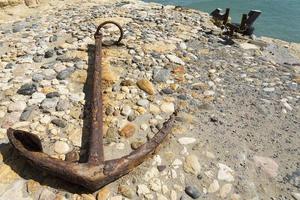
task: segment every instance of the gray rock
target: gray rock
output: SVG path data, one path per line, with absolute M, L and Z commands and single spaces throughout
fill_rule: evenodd
M 55 77 L 59 80 L 64 80 L 70 76 L 74 71 L 74 68 L 70 67 L 70 68 L 65 69 L 59 72 L 57 76 Z
M 58 99 L 56 98 L 47 98 L 43 100 L 41 104 L 41 108 L 45 110 L 54 109 L 56 106 L 58 102 Z
M 20 117 L 20 121 L 27 121 L 30 117 L 35 108 L 35 106 L 29 106 L 25 108 Z
M 67 124 L 66 121 L 65 121 L 61 119 L 53 119 L 51 122 L 55 125 L 61 128 L 65 128 Z
M 191 198 L 196 199 L 200 197 L 201 195 L 200 191 L 194 186 L 187 186 L 185 189 L 186 194 L 190 196 Z
M 37 63 L 38 63 L 42 62 L 43 58 L 42 56 L 36 55 L 33 57 L 33 61 Z
M 12 63 L 8 63 L 5 67 L 5 69 L 13 69 L 15 66 L 16 65 Z
M 53 57 L 55 53 L 54 49 L 53 49 L 46 51 L 44 55 L 45 58 L 49 58 Z
M 17 92 L 18 94 L 27 95 L 31 95 L 38 90 L 37 89 L 37 88 L 35 84 L 29 83 L 27 83 L 21 86 L 21 87 Z
M 286 177 L 289 182 L 293 185 L 298 188 L 300 188 L 300 169 L 298 169 L 291 174 L 292 175 L 287 175 L 287 177 Z
M 49 42 L 53 42 L 57 41 L 58 37 L 57 35 L 52 35 L 51 37 L 50 35 Z
M 169 78 L 170 74 L 170 70 L 166 69 L 155 69 L 153 72 L 153 80 L 156 82 L 166 82 Z
M 32 77 L 32 79 L 34 82 L 38 82 L 44 80 L 45 76 L 42 74 L 36 73 L 38 74 L 34 74 Z
M 46 93 L 46 98 L 51 98 L 58 97 L 61 95 L 57 92 L 51 92 L 47 94 Z
M 62 111 L 70 109 L 69 108 L 69 104 L 68 100 L 62 99 L 61 101 L 60 99 L 56 107 L 57 112 L 58 111 Z
M 139 101 L 138 99 L 137 105 L 144 107 L 147 107 L 149 105 L 149 101 L 146 99 L 140 99 Z
M 162 88 L 162 92 L 165 94 L 173 94 L 174 91 L 172 89 L 168 88 L 164 88 L 163 90 Z

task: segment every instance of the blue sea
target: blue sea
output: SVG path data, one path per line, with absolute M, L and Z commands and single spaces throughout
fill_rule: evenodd
M 155 2 L 165 4 L 177 5 L 196 9 L 210 13 L 212 11 L 216 8 L 222 8 L 224 11 L 226 7 L 230 8 L 230 15 L 232 19 L 232 22 L 240 22 L 242 13 L 247 14 L 251 9 L 258 10 L 262 10 L 262 15 L 257 19 L 254 25 L 255 29 L 255 34 L 258 36 L 265 36 L 282 39 L 283 40 L 300 43 L 300 0 L 144 0 L 147 2 Z

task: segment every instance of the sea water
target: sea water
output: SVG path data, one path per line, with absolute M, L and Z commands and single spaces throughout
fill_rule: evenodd
M 231 21 L 240 23 L 241 17 L 243 13 L 247 14 L 251 10 L 260 10 L 263 12 L 260 16 L 256 21 L 254 25 L 255 29 L 255 35 L 260 36 L 266 36 L 280 39 L 288 41 L 300 43 L 300 0 L 144 0 L 147 2 L 155 2 L 165 4 L 177 5 L 196 9 L 210 13 L 212 11 L 216 8 L 221 8 L 224 12 L 226 8 L 230 8 L 230 15 L 232 19 Z

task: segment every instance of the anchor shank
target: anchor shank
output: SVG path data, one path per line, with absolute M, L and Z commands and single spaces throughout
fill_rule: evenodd
M 91 122 L 91 127 L 89 139 L 89 152 L 88 163 L 94 165 L 98 165 L 104 163 L 103 140 L 103 120 L 102 122 L 103 114 L 102 89 L 102 72 L 101 68 L 102 38 L 102 34 L 95 34 L 95 54 L 94 67 L 93 80 L 92 91 L 91 114 L 92 117 Z

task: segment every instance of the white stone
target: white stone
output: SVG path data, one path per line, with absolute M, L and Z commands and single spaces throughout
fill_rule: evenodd
M 240 46 L 241 48 L 246 50 L 255 49 L 259 49 L 259 47 L 253 44 L 249 43 L 241 43 Z
M 263 91 L 268 92 L 274 92 L 275 90 L 275 88 L 271 87 L 273 88 L 263 88 Z
M 155 155 L 153 158 L 154 161 L 153 161 L 152 165 L 161 165 L 162 160 L 161 159 L 160 155 Z
M 190 154 L 192 155 L 188 155 L 185 159 L 184 166 L 184 171 L 188 173 L 193 173 L 191 174 L 197 175 L 199 174 L 201 170 L 201 166 L 199 162 L 198 157 L 196 155 Z
M 172 167 L 173 165 L 175 169 L 179 167 L 179 166 L 183 164 L 183 162 L 179 159 L 175 159 L 172 164 Z
M 40 121 L 41 124 L 46 124 L 50 123 L 51 119 L 52 118 L 48 115 L 46 115 L 42 117 Z
M 26 103 L 23 101 L 17 101 L 13 103 L 11 103 L 8 107 L 8 111 L 10 112 L 14 112 L 23 111 L 26 107 Z
M 175 111 L 175 107 L 173 103 L 165 102 L 163 103 L 162 103 L 161 107 L 160 107 L 163 112 L 168 113 L 173 113 Z
M 141 124 L 141 126 L 140 126 L 143 131 L 146 131 L 148 129 L 148 125 L 144 123 L 145 124 Z
M 234 180 L 234 178 L 232 174 L 234 171 L 229 167 L 224 164 L 220 163 L 218 163 L 219 170 L 218 173 L 218 178 L 219 180 L 223 180 L 229 182 L 235 181 Z
M 203 95 L 206 96 L 212 96 L 216 93 L 215 92 L 211 90 L 206 90 L 208 91 L 204 91 Z
M 159 114 L 160 112 L 160 108 L 157 106 L 153 104 L 150 104 L 149 109 L 151 113 L 155 114 Z
M 66 142 L 60 141 L 56 141 L 54 145 L 54 151 L 58 153 L 59 154 L 67 154 L 71 150 L 69 146 Z
M 28 104 L 31 105 L 38 104 L 42 102 L 46 97 L 46 95 L 42 93 L 38 92 L 34 92 L 36 93 L 33 93 L 31 99 L 28 100 Z
M 132 112 L 132 108 L 131 110 L 130 106 L 126 105 L 122 107 L 121 114 L 125 116 L 129 116 Z
M 149 188 L 145 185 L 144 184 L 140 184 L 138 185 L 137 186 L 137 194 L 140 196 L 150 193 L 150 192 Z
M 173 200 L 177 200 L 177 194 L 175 190 L 171 190 L 170 195 L 170 199 Z
M 174 55 L 167 55 L 166 57 L 172 62 L 177 64 L 184 65 L 186 64 L 178 57 Z
M 167 200 L 169 199 L 164 196 L 164 195 L 157 193 L 157 200 Z
M 159 178 L 155 178 L 151 179 L 149 183 L 150 187 L 150 189 L 154 191 L 159 192 L 161 191 L 161 182 Z
M 232 184 L 226 183 L 228 184 L 224 184 L 221 189 L 220 192 L 221 199 L 222 197 L 223 199 L 227 197 L 227 195 L 231 192 L 232 186 Z
M 184 50 L 188 48 L 187 47 L 185 43 L 183 42 L 180 43 L 180 48 Z
M 289 105 L 286 101 L 282 103 L 284 105 L 282 106 L 286 106 L 284 107 L 290 111 L 294 110 L 293 109 L 290 105 L 290 103 Z
M 213 181 L 210 185 L 208 189 L 208 193 L 214 193 L 218 191 L 220 187 L 218 181 L 217 180 L 213 180 Z
M 153 167 L 145 173 L 144 178 L 145 181 L 148 181 L 155 177 L 158 177 L 159 173 L 158 169 L 155 167 Z
M 191 137 L 182 137 L 178 139 L 178 142 L 183 145 L 192 144 L 196 142 L 196 139 Z

